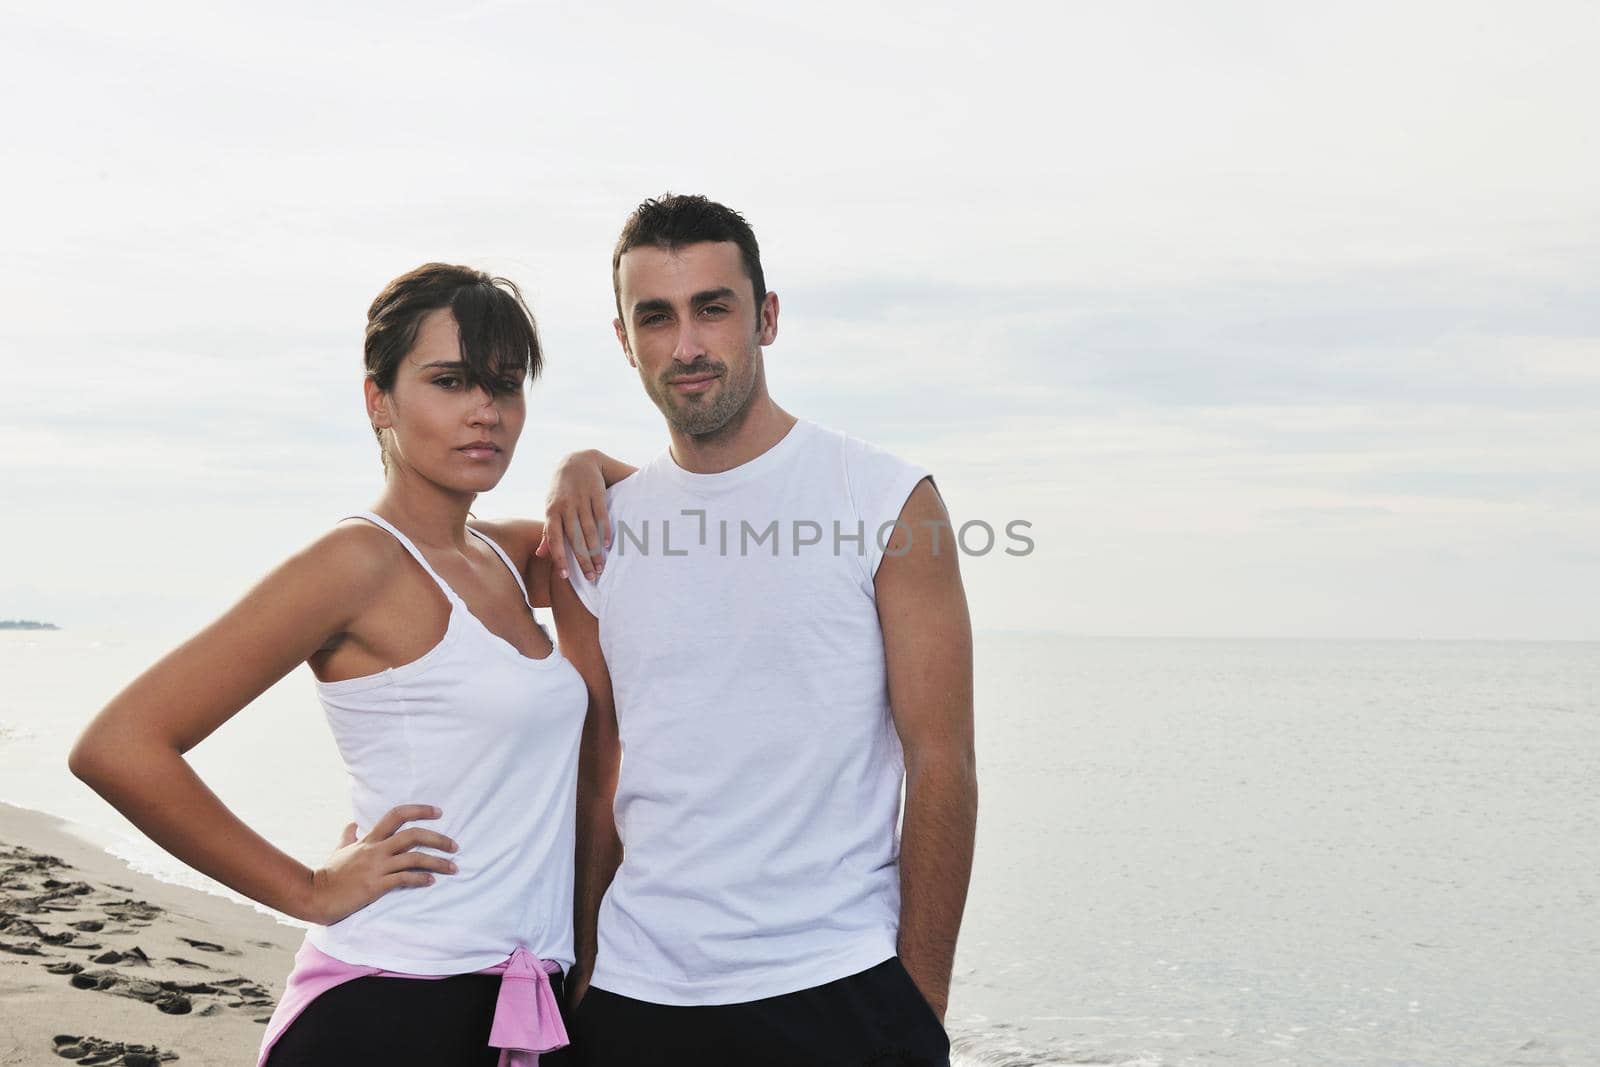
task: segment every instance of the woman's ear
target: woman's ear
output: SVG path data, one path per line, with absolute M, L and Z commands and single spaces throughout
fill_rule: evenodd
M 376 432 L 391 427 L 391 419 L 389 407 L 389 394 L 380 388 L 372 378 L 367 377 L 363 384 L 366 408 L 369 420 Z

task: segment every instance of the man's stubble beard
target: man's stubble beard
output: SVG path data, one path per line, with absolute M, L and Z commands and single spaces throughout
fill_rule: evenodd
M 706 438 L 721 436 L 738 428 L 743 422 L 761 370 L 759 346 L 752 346 L 752 350 L 745 361 L 746 375 L 743 380 L 734 380 L 730 371 L 719 378 L 715 398 L 709 405 L 677 395 L 671 383 L 657 382 L 651 390 L 652 397 L 673 430 L 691 437 Z

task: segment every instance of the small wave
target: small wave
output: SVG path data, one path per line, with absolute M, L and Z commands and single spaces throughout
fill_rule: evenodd
M 1074 1049 L 1057 1042 L 1024 1044 L 1014 1036 L 991 1033 L 958 1033 L 951 1036 L 951 1067 L 1164 1067 L 1164 1060 L 1150 1053 L 1135 1054 Z

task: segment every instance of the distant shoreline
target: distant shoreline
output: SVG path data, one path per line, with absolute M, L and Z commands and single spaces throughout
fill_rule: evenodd
M 0 620 L 0 630 L 39 631 L 60 631 L 60 627 L 53 623 L 32 620 L 15 619 L 11 620 Z

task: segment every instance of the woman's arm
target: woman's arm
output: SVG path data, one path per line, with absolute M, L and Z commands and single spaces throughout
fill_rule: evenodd
M 557 466 L 546 502 L 546 518 L 543 537 L 535 551 L 535 555 L 549 560 L 557 576 L 564 580 L 567 576 L 567 546 L 570 542 L 584 576 L 592 581 L 603 567 L 602 546 L 609 549 L 612 539 L 605 490 L 635 472 L 636 468 L 596 450 L 569 453 Z
M 192 867 L 252 899 L 303 921 L 331 924 L 396 887 L 431 883 L 431 872 L 453 873 L 449 861 L 409 850 L 421 845 L 452 851 L 455 846 L 442 835 L 417 828 L 396 832 L 404 821 L 439 817 L 438 810 L 421 804 L 394 808 L 363 840 L 355 841 L 352 825 L 330 863 L 315 872 L 272 845 L 239 820 L 200 779 L 182 756 L 281 678 L 342 632 L 375 600 L 385 583 L 384 555 L 373 550 L 376 531 L 341 526 L 269 574 L 227 613 L 154 665 L 112 700 L 85 729 L 69 756 L 69 767 L 155 842 Z

